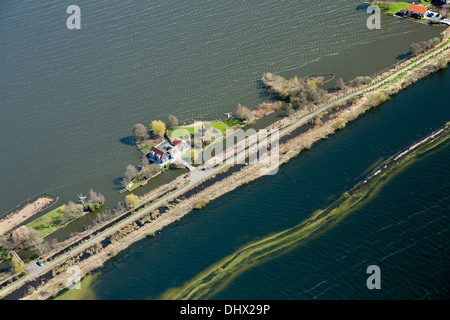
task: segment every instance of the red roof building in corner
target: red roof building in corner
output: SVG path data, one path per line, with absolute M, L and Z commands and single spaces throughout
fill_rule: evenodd
M 415 13 L 416 14 L 420 16 L 424 16 L 425 14 L 428 10 L 426 7 L 421 6 L 413 4 L 410 4 L 407 10 L 409 12 Z

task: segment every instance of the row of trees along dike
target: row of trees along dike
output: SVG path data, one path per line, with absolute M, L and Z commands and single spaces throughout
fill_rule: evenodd
M 297 109 L 304 107 L 309 104 L 320 104 L 327 91 L 319 87 L 323 84 L 323 77 L 303 78 L 295 77 L 291 79 L 286 79 L 281 76 L 270 73 L 264 73 L 261 80 L 265 88 L 276 95 L 278 99 L 290 103 L 286 108 L 286 113 L 288 117 Z M 434 48 L 441 43 L 443 37 L 435 37 L 429 40 L 411 44 L 408 52 L 404 57 L 414 57 L 426 52 Z M 346 83 L 342 78 L 338 78 L 333 89 L 339 91 L 349 87 L 358 87 L 370 84 L 373 78 L 369 76 L 359 76 Z M 247 119 L 251 118 L 252 111 L 245 107 L 239 105 L 237 112 L 238 116 Z

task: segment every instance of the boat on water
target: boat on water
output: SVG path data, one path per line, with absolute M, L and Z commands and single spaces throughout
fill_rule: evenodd
M 148 182 L 148 180 L 144 181 L 141 185 L 141 186 L 145 186 Z

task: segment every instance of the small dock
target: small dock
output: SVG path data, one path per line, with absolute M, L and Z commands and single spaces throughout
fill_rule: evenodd
M 25 265 L 21 258 L 19 256 L 15 251 L 11 251 L 11 255 L 15 258 L 16 258 L 19 263 L 23 266 Z

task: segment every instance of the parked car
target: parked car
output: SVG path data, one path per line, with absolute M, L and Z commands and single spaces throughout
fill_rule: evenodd
M 190 177 L 190 173 L 189 173 L 185 175 L 184 178 L 186 178 Z
M 205 166 L 202 170 L 204 171 L 210 169 L 210 167 L 209 166 Z
M 37 263 L 37 265 L 41 267 L 42 265 L 43 267 L 43 262 L 40 260 L 38 260 Z

